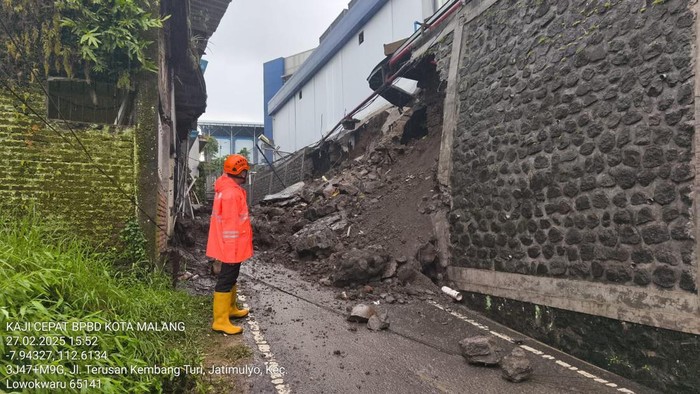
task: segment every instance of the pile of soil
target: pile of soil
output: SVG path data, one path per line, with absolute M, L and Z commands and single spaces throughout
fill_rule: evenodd
M 344 299 L 375 299 L 380 297 L 388 302 L 401 302 L 413 295 L 434 294 L 442 278 L 431 215 L 448 209 L 448 197 L 440 191 L 436 176 L 441 135 L 441 127 L 427 128 L 425 106 L 419 102 L 411 108 L 401 112 L 394 109 L 381 113 L 364 123 L 364 136 L 348 153 L 343 161 L 336 162 L 323 174 L 291 187 L 281 196 L 269 196 L 251 209 L 257 264 L 280 264 L 298 271 L 310 281 L 337 288 Z M 205 257 L 210 208 L 196 210 L 196 218 L 179 220 L 168 258 L 175 283 L 193 293 L 206 294 L 213 288 L 212 262 Z
M 364 292 L 382 293 L 400 291 L 403 286 L 410 284 L 431 288 L 443 278 L 437 257 L 436 244 L 431 215 L 439 210 L 447 208 L 446 198 L 440 191 L 436 176 L 441 134 L 438 130 L 431 133 L 425 126 L 425 111 L 420 104 L 398 116 L 377 115 L 388 120 L 369 132 L 369 140 L 348 154 L 349 159 L 319 177 L 289 188 L 295 191 L 283 197 L 268 196 L 267 200 L 252 208 L 254 242 L 262 261 L 284 265 L 299 271 L 311 281 Z

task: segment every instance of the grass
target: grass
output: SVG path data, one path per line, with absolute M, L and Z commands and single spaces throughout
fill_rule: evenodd
M 244 344 L 237 344 L 227 349 L 226 354 L 228 361 L 234 363 L 240 360 L 245 359 L 252 356 L 253 352 Z
M 216 366 L 237 366 L 254 365 L 253 353 L 249 347 L 245 344 L 243 339 L 240 335 L 230 336 L 225 336 L 215 333 L 210 333 L 202 337 L 207 343 L 202 346 L 206 353 L 204 356 L 204 365 L 206 369 Z M 237 374 L 213 374 L 207 376 L 198 383 L 198 389 L 203 392 L 208 394 L 229 393 L 247 393 L 246 375 Z
M 53 381 L 68 382 L 72 379 L 99 379 L 100 387 L 82 391 L 108 393 L 137 392 L 180 392 L 203 391 L 198 376 L 137 374 L 90 376 L 85 370 L 85 365 L 118 367 L 202 365 L 201 339 L 209 329 L 210 302 L 208 298 L 194 297 L 171 289 L 169 279 L 163 274 L 133 268 L 127 271 L 115 271 L 113 255 L 100 253 L 63 231 L 56 225 L 44 226 L 35 218 L 12 221 L 0 218 L 0 253 L 0 329 L 3 333 L 0 351 L 5 356 L 0 361 L 0 392 L 5 388 L 5 382 Z M 185 326 L 184 331 L 139 331 L 135 329 L 90 331 L 86 326 L 71 332 L 72 322 L 106 323 L 111 322 L 130 322 L 135 327 L 138 322 L 179 322 Z M 6 326 L 7 322 L 67 322 L 67 330 L 42 331 L 32 326 L 28 331 Z M 97 344 L 39 343 L 48 335 L 68 340 L 83 337 L 97 338 Z M 11 374 L 13 368 L 32 365 L 64 366 L 64 374 L 28 369 L 18 374 Z M 12 351 L 53 351 L 46 359 L 28 358 Z M 9 337 L 24 338 L 25 344 L 10 343 Z M 71 372 L 75 364 L 83 369 L 77 376 Z M 57 392 L 49 389 L 31 392 Z

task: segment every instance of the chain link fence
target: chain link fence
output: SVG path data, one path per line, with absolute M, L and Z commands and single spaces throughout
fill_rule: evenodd
M 312 170 L 312 162 L 307 156 L 307 149 L 303 149 L 291 155 L 273 163 L 274 171 L 268 164 L 258 165 L 251 175 L 248 187 L 248 200 L 249 206 L 256 204 L 267 195 L 276 193 L 293 184 L 303 181 Z
M 303 181 L 312 170 L 312 161 L 308 157 L 308 149 L 303 149 L 289 156 L 279 160 L 273 163 L 274 172 L 267 163 L 255 166 L 252 170 L 249 176 L 249 183 L 245 186 L 248 196 L 248 204 L 251 206 L 257 203 L 267 195 L 276 193 L 296 183 Z M 206 178 L 206 201 L 213 201 L 214 195 L 214 184 L 217 178 L 223 173 L 220 169 L 217 172 L 208 174 Z

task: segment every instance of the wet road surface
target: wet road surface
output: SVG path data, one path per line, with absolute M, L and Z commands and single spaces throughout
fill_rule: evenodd
M 250 389 L 252 393 L 561 393 L 650 393 L 654 391 L 576 359 L 480 316 L 475 313 L 440 296 L 425 301 L 417 300 L 407 304 L 380 304 L 375 307 L 390 314 L 390 330 L 377 332 L 368 330 L 365 324 L 346 322 L 346 308 L 359 303 L 335 299 L 338 290 L 306 282 L 295 272 L 279 266 L 256 262 L 244 266 L 239 284 L 246 301 L 252 309 L 244 334 L 256 353 L 256 364 L 263 366 L 272 356 L 274 368 L 272 373 L 253 374 Z M 516 384 L 502 379 L 500 369 L 468 365 L 460 354 L 458 341 L 473 335 L 491 335 L 508 353 L 517 343 L 523 345 L 535 371 L 529 381 Z

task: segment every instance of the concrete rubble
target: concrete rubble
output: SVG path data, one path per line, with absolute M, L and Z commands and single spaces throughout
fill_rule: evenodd
M 364 304 L 357 304 L 352 310 L 348 316 L 347 320 L 351 322 L 367 322 L 371 317 L 376 315 L 377 313 L 376 309 L 373 306 Z
M 362 303 L 354 306 L 351 311 L 347 319 L 349 322 L 366 323 L 369 330 L 375 331 L 386 330 L 390 325 L 388 313 L 379 311 L 372 305 L 362 304 Z
M 327 160 L 326 165 L 314 163 L 313 173 L 282 191 L 268 195 L 250 207 L 256 258 L 259 263 L 280 264 L 297 271 L 310 281 L 336 289 L 338 300 L 404 304 L 442 295 L 436 283 L 441 283 L 445 268 L 440 263 L 448 244 L 435 233 L 431 211 L 450 208 L 448 194 L 435 179 L 441 131 L 416 130 L 426 124 L 425 119 L 412 119 L 417 115 L 409 108 L 400 113 L 394 109 L 379 113 L 356 130 L 363 130 L 350 138 L 342 137 L 326 142 L 328 151 L 319 158 L 308 156 L 308 161 Z M 196 210 L 196 220 L 178 220 L 176 251 L 169 263 L 174 282 L 196 293 L 207 293 L 212 274 L 220 267 L 204 257 L 211 209 L 206 203 Z

